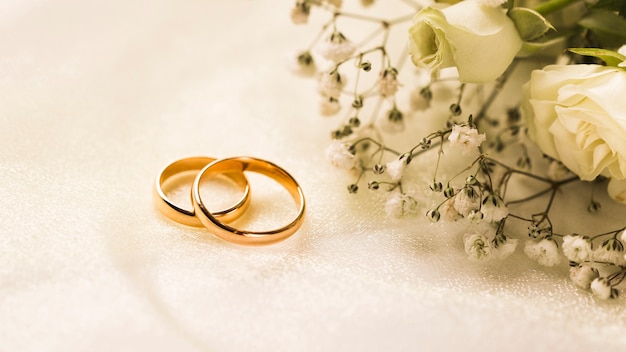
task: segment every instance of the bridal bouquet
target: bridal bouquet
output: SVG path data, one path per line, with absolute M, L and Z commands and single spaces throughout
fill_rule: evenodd
M 290 14 L 295 25 L 307 25 L 312 18 L 325 18 L 310 46 L 294 54 L 290 62 L 293 72 L 317 79 L 320 114 L 340 119 L 326 151 L 330 163 L 354 174 L 354 182 L 347 186 L 347 192 L 387 192 L 381 207 L 392 217 L 426 216 L 432 222 L 462 222 L 465 253 L 471 261 L 503 260 L 519 248 L 537 264 L 550 267 L 569 260 L 572 283 L 602 299 L 615 298 L 626 276 L 626 217 L 617 215 L 607 221 L 596 221 L 608 207 L 626 215 L 626 7 L 626 0 L 446 0 L 431 2 L 398 1 L 391 7 L 389 1 L 361 0 L 358 6 L 338 0 L 296 0 Z M 582 220 L 597 232 L 578 233 L 565 223 L 557 205 L 573 213 L 583 208 Z

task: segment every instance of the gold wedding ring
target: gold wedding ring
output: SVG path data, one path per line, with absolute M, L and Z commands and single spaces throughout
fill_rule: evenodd
M 165 167 L 157 176 L 154 189 L 155 203 L 160 212 L 169 218 L 179 223 L 190 226 L 201 227 L 204 225 L 196 215 L 193 208 L 189 210 L 175 204 L 168 198 L 163 190 L 163 184 L 169 179 L 179 174 L 191 171 L 199 171 L 209 164 L 215 161 L 215 158 L 203 157 L 189 157 L 174 162 Z M 250 192 L 248 181 L 243 173 L 236 170 L 224 172 L 223 175 L 233 180 L 238 187 L 243 191 L 243 196 L 237 203 L 226 209 L 210 213 L 214 218 L 218 218 L 226 223 L 235 220 L 243 214 L 249 206 L 250 196 Z
M 294 234 L 303 223 L 305 210 L 305 200 L 302 190 L 294 178 L 282 168 L 268 161 L 250 157 L 236 157 L 226 159 L 216 160 L 205 166 L 196 176 L 192 189 L 192 201 L 196 216 L 202 224 L 213 234 L 227 241 L 243 245 L 263 245 L 272 244 L 283 240 Z M 225 224 L 225 219 L 218 219 L 217 214 L 209 212 L 200 196 L 200 186 L 204 181 L 221 174 L 236 175 L 246 171 L 255 172 L 271 178 L 287 189 L 298 209 L 297 217 L 288 224 L 275 230 L 265 231 L 252 231 L 240 230 Z

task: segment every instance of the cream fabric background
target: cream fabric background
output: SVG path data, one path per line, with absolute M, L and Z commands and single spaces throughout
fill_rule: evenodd
M 323 152 L 336 121 L 319 118 L 312 84 L 293 77 L 285 68 L 283 54 L 299 46 L 303 29 L 294 28 L 287 17 L 291 1 L 11 0 L 0 3 L 0 174 L 2 195 L 0 245 L 0 351 L 138 351 L 449 350 L 576 351 L 626 348 L 626 313 L 624 300 L 600 303 L 568 282 L 566 263 L 554 269 L 541 268 L 526 260 L 519 250 L 509 262 L 484 265 L 468 264 L 454 229 L 426 223 L 422 218 L 399 223 L 384 219 L 372 197 L 348 195 L 344 188 L 351 178 L 327 165 Z M 244 248 L 226 243 L 203 231 L 178 226 L 161 217 L 153 208 L 151 186 L 157 171 L 171 160 L 188 155 L 234 156 L 251 155 L 271 160 L 289 170 L 302 185 L 309 203 L 305 226 L 287 242 L 264 248 Z M 273 207 L 267 192 L 263 201 L 268 207 L 259 224 L 271 226 L 274 216 L 284 215 L 284 209 Z

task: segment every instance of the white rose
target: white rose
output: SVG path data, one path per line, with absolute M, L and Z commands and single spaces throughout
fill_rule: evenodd
M 593 180 L 599 175 L 611 177 L 611 196 L 622 203 L 626 203 L 624 187 L 615 181 L 626 179 L 626 98 L 626 71 L 617 68 L 597 65 L 552 65 L 532 72 L 530 81 L 524 87 L 522 109 L 528 124 L 528 134 L 538 145 L 544 153 L 560 161 L 570 170 L 584 180 Z
M 432 7 L 427 7 L 418 12 L 413 20 L 414 23 L 409 30 L 409 49 L 414 65 L 435 71 L 448 67 L 457 67 L 460 81 L 468 83 L 485 83 L 495 80 L 504 72 L 520 49 L 523 44 L 513 23 L 501 8 L 497 8 L 484 5 L 476 1 L 463 1 L 451 6 L 440 9 Z
M 626 180 L 611 179 L 608 184 L 607 190 L 611 198 L 621 203 L 626 204 Z

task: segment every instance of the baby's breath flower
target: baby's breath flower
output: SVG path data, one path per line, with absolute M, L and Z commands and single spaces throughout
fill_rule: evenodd
M 437 222 L 440 220 L 441 216 L 441 215 L 438 209 L 432 209 L 427 211 L 426 216 L 431 222 Z
M 601 203 L 598 202 L 592 199 L 588 205 L 587 210 L 591 213 L 596 213 L 600 210 L 602 206 Z
M 614 249 L 610 246 L 602 246 L 594 250 L 592 256 L 594 261 L 602 262 L 607 263 L 611 263 L 617 265 L 626 265 L 626 261 L 624 257 L 624 250 Z
M 532 238 L 537 238 L 541 235 L 542 231 L 542 227 L 541 229 L 538 225 L 539 224 L 533 223 L 528 227 L 528 236 Z
M 294 24 L 305 24 L 308 22 L 308 18 L 310 13 L 310 5 L 305 1 L 297 1 L 294 7 L 291 11 L 291 19 Z
M 356 128 L 360 126 L 361 124 L 361 122 L 359 118 L 355 116 L 356 117 L 352 117 L 348 120 L 348 124 L 352 127 Z
M 458 116 L 462 113 L 462 109 L 460 105 L 461 104 L 454 103 L 450 105 L 449 109 L 452 115 L 454 116 Z
M 468 233 L 464 235 L 464 248 L 468 256 L 471 261 L 483 261 L 487 260 L 491 258 L 492 252 L 491 242 L 484 234 L 477 232 L 472 233 Z
M 455 198 L 451 198 L 442 204 L 439 208 L 440 213 L 444 221 L 456 221 L 462 217 L 459 213 L 454 207 Z
M 385 209 L 387 216 L 392 217 L 399 218 L 403 216 L 416 214 L 418 206 L 417 201 L 412 197 L 405 194 L 393 193 L 395 194 L 391 195 L 385 204 Z
M 392 96 L 397 92 L 399 85 L 397 80 L 397 76 L 398 72 L 395 68 L 387 68 L 380 73 L 379 79 L 377 83 L 378 89 L 380 94 L 385 97 Z
M 326 116 L 330 116 L 334 115 L 340 111 L 341 110 L 341 106 L 338 100 L 334 98 L 330 97 L 323 97 L 321 98 L 319 108 L 321 115 Z
M 593 250 L 592 252 L 591 244 L 588 240 L 580 236 L 572 236 L 568 235 L 563 238 L 563 252 L 568 259 L 573 262 L 579 263 L 592 260 Z
M 387 116 L 390 121 L 395 122 L 400 122 L 402 121 L 404 116 L 402 112 L 394 105 L 394 107 L 387 112 Z
M 340 75 L 338 71 L 335 70 L 328 73 L 321 74 L 320 85 L 320 90 L 324 96 L 333 98 L 338 99 L 346 82 L 344 78 Z
M 451 147 L 460 149 L 463 155 L 467 155 L 475 151 L 486 139 L 486 134 L 479 134 L 477 129 L 470 127 L 466 125 L 456 125 L 456 124 L 452 127 L 452 131 L 448 138 Z
M 430 105 L 432 98 L 432 94 L 429 87 L 425 87 L 423 88 L 418 88 L 412 91 L 410 95 L 410 105 L 412 110 L 417 111 L 422 111 L 428 109 Z
M 299 52 L 291 53 L 287 59 L 287 64 L 290 71 L 295 74 L 301 76 L 306 77 L 310 77 L 314 75 L 317 71 L 316 64 L 310 52 L 308 51 L 303 51 Z
M 372 167 L 372 171 L 375 173 L 373 174 L 381 174 L 385 172 L 385 166 L 381 164 L 376 164 Z
M 554 160 L 549 164 L 548 168 L 547 173 L 548 178 L 553 181 L 560 181 L 572 174 L 570 172 L 561 162 Z
M 614 291 L 613 287 L 612 287 L 607 279 L 603 277 L 598 277 L 593 280 L 590 285 L 591 290 L 594 295 L 599 298 L 604 300 L 612 298 Z
M 539 241 L 533 241 L 529 240 L 525 242 L 524 252 L 528 257 L 537 262 L 541 265 L 550 267 L 556 265 L 560 263 L 560 257 L 557 245 L 555 241 L 550 239 L 543 239 Z
M 478 210 L 476 209 L 472 209 L 467 216 L 468 220 L 473 223 L 476 224 L 480 223 L 483 218 L 483 214 Z
M 392 181 L 395 182 L 399 181 L 402 177 L 407 164 L 406 163 L 406 158 L 398 158 L 391 161 L 386 164 L 386 170 Z
M 442 183 L 437 181 L 435 181 L 430 185 L 430 189 L 434 192 L 441 192 L 443 187 Z
M 329 36 L 327 40 L 319 45 L 318 51 L 323 57 L 336 63 L 342 62 L 352 56 L 356 49 L 356 46 L 341 33 L 336 31 Z
M 500 196 L 494 193 L 490 193 L 483 201 L 480 211 L 482 212 L 484 220 L 491 222 L 496 222 L 501 220 L 506 217 L 509 213 L 508 208 L 504 204 Z
M 569 268 L 569 276 L 573 283 L 579 287 L 586 289 L 590 289 L 591 282 L 599 276 L 598 271 L 594 268 L 590 266 L 586 265 L 576 265 Z
M 462 215 L 466 217 L 469 215 L 470 211 L 479 209 L 480 205 L 480 199 L 472 187 L 464 187 L 454 198 L 454 208 Z
M 357 162 L 355 155 L 349 151 L 349 145 L 338 140 L 334 140 L 326 149 L 326 156 L 330 163 L 335 166 L 344 169 L 351 169 L 355 167 Z
M 405 129 L 404 120 L 404 114 L 394 105 L 387 113 L 387 118 L 382 121 L 381 127 L 385 132 L 390 133 L 396 133 L 401 132 Z
M 494 258 L 502 260 L 508 258 L 515 250 L 518 244 L 518 239 L 516 239 L 505 237 L 504 242 L 500 242 L 497 247 L 494 248 L 493 253 Z

